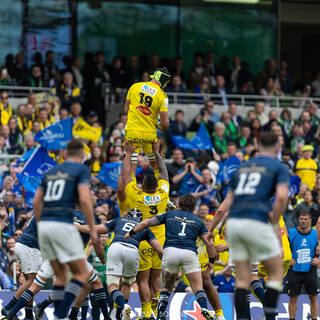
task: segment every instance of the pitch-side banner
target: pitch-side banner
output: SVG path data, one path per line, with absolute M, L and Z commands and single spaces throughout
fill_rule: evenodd
M 205 320 L 201 315 L 200 309 L 196 302 L 192 294 L 178 293 L 172 295 L 169 306 L 169 315 L 168 319 L 173 320 Z M 226 320 L 235 320 L 234 312 L 233 294 L 220 294 L 220 297 Z M 298 302 L 298 308 L 295 320 L 306 320 L 310 311 L 309 300 L 306 295 L 300 295 Z M 279 314 L 277 318 L 279 320 L 289 319 L 288 306 L 289 299 L 287 295 L 282 294 L 280 296 L 278 308 Z M 140 299 L 139 298 L 138 293 L 132 293 L 129 302 L 132 307 L 131 319 L 137 319 L 140 313 L 141 309 Z M 261 319 L 263 315 L 262 305 L 254 298 L 252 296 L 251 303 L 251 315 L 252 319 Z M 0 308 L 7 304 L 15 292 L 5 291 L 0 291 Z M 50 292 L 46 291 L 36 295 L 35 300 L 37 304 L 47 298 Z M 51 304 L 46 310 L 46 314 L 44 319 L 53 320 L 53 307 Z M 18 315 L 19 319 L 24 319 L 24 309 Z M 89 309 L 87 320 L 91 320 L 91 313 Z

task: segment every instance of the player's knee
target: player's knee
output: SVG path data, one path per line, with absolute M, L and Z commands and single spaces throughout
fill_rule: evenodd
M 169 273 L 167 272 L 165 276 L 165 287 L 170 291 L 172 291 L 174 287 L 176 279 L 176 275 L 171 273 Z
M 108 287 L 111 285 L 115 285 L 119 286 L 120 282 L 120 278 L 119 276 L 109 275 L 107 277 L 107 283 Z
M 131 159 L 131 163 L 136 164 L 137 164 L 138 160 L 138 154 L 139 153 L 135 152 L 133 154 L 132 152 Z
M 122 283 L 126 284 L 131 285 L 134 283 L 136 278 L 134 277 L 123 277 L 122 279 Z
M 37 275 L 34 280 L 33 284 L 31 285 L 30 289 L 33 293 L 33 289 L 32 291 L 31 288 L 37 289 L 37 287 L 40 287 L 40 289 L 45 286 L 48 281 L 48 279 L 40 277 L 41 276 Z
M 93 271 L 89 274 L 88 283 L 91 284 L 101 284 L 101 282 L 96 271 L 97 270 L 91 270 Z

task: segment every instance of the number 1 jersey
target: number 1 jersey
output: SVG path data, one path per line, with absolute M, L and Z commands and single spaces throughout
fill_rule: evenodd
M 87 166 L 71 161 L 65 161 L 65 162 L 46 172 L 42 178 L 39 188 L 42 188 L 44 193 L 44 205 L 41 220 L 66 222 L 69 223 L 73 223 L 75 205 L 78 201 L 78 186 L 82 184 L 90 186 L 90 172 Z
M 143 216 L 143 221 L 151 217 L 164 213 L 166 210 L 167 203 L 169 198 L 169 183 L 165 180 L 158 180 L 158 187 L 156 192 L 152 194 L 151 193 L 147 193 L 138 188 L 135 181 L 131 181 L 126 187 L 125 190 L 129 204 L 129 209 L 137 209 L 141 211 Z M 159 226 L 151 227 L 151 230 L 155 235 L 157 239 L 163 239 L 165 236 L 165 228 L 164 224 Z
M 277 185 L 281 184 L 285 184 L 289 185 L 289 171 L 287 167 L 279 161 L 273 158 L 265 156 L 257 156 L 242 164 L 231 180 L 230 189 L 234 194 L 234 200 L 231 208 L 229 218 L 235 218 L 252 219 L 267 223 L 268 221 L 268 215 L 272 209 L 271 204 L 271 198 L 274 196 Z

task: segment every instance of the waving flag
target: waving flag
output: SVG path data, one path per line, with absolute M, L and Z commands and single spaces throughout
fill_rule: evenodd
M 290 177 L 290 183 L 289 187 L 288 198 L 292 196 L 292 195 L 296 195 L 299 191 L 301 180 L 297 175 L 293 175 L 291 176 Z
M 17 162 L 18 164 L 22 163 L 26 163 L 35 150 L 35 148 L 32 148 L 19 158 L 18 157 Z
M 45 128 L 37 133 L 34 140 L 39 142 L 46 150 L 57 150 L 62 148 L 66 148 L 67 143 L 72 139 L 72 117 L 57 122 L 50 126 Z
M 47 171 L 55 166 L 56 162 L 49 156 L 47 152 L 43 147 L 39 146 L 29 158 L 20 174 L 17 174 L 17 177 L 20 183 L 26 190 L 30 192 L 35 193 L 37 188 L 40 184 L 42 175 Z
M 178 136 L 172 135 L 172 140 L 175 146 L 180 148 L 183 149 L 187 149 L 208 150 L 212 150 L 213 148 L 209 135 L 203 123 L 202 125 L 202 122 L 198 131 L 191 141 L 182 136 Z
M 121 171 L 122 163 L 117 162 L 117 163 L 104 163 L 98 175 L 96 176 L 100 181 L 116 190 L 117 188 L 117 184 Z
M 96 127 L 91 126 L 85 121 L 81 118 L 79 118 L 77 122 L 73 127 L 73 136 L 81 138 L 88 140 L 97 141 L 95 142 L 99 141 L 100 137 L 102 133 L 102 127 L 94 128 Z

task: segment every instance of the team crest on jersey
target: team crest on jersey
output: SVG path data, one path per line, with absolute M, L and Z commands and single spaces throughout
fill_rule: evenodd
M 141 105 L 135 108 L 140 111 L 142 113 L 147 116 L 151 114 L 151 112 L 149 108 L 145 106 Z
M 148 196 L 144 196 L 144 204 L 147 205 L 155 205 L 161 203 L 161 199 L 160 195 L 156 194 L 158 195 Z
M 141 89 L 141 91 L 149 95 L 154 96 L 155 96 L 155 95 L 157 91 L 157 89 L 150 86 L 146 84 L 144 84 Z

